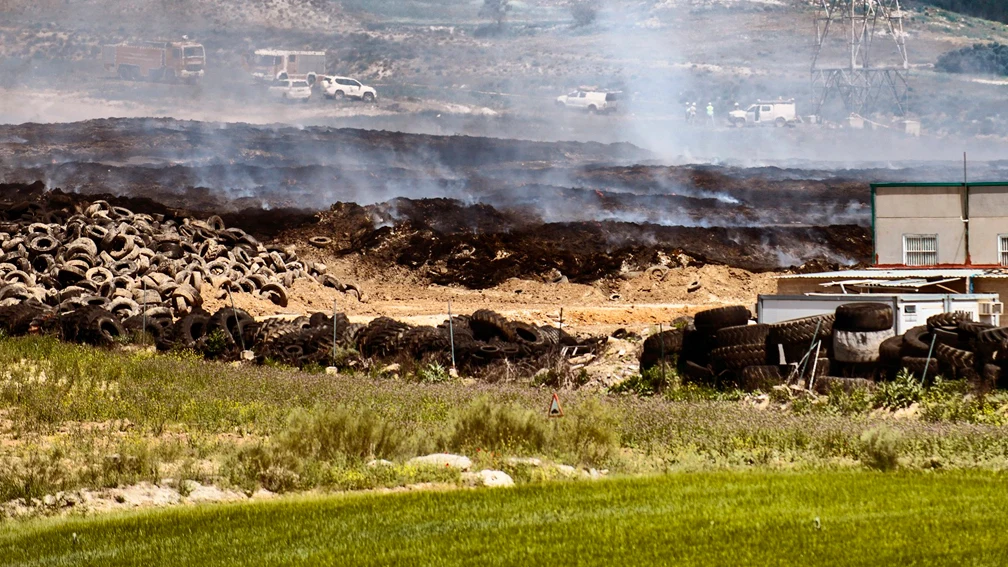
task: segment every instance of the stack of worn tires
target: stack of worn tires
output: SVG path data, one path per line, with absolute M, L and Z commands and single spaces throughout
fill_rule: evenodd
M 301 261 L 291 250 L 265 246 L 240 228 L 228 228 L 218 215 L 204 220 L 160 214 L 138 214 L 101 200 L 76 205 L 66 195 L 52 194 L 46 202 L 3 203 L 0 209 L 0 329 L 14 336 L 34 330 L 57 333 L 67 341 L 106 344 L 127 333 L 143 330 L 155 336 L 161 346 L 194 346 L 213 316 L 202 309 L 204 286 L 255 294 L 284 308 L 288 305 L 287 289 L 297 279 L 309 277 L 360 299 L 358 288 L 338 282 L 322 264 Z
M 928 318 L 926 325 L 910 329 L 903 336 L 893 338 L 880 348 L 880 355 L 890 374 L 904 367 L 920 378 L 941 376 L 947 379 L 965 379 L 991 388 L 1006 386 L 1001 377 L 1004 369 L 1008 364 L 1008 327 L 1000 327 L 971 321 L 968 313 L 941 313 Z M 900 362 L 895 363 L 897 356 Z
M 750 312 L 739 305 L 698 312 L 691 324 L 650 336 L 644 342 L 640 357 L 640 371 L 644 372 L 661 364 L 676 367 L 685 380 L 721 388 L 740 388 L 747 391 L 765 390 L 781 383 L 790 375 L 827 387 L 831 384 L 851 385 L 892 378 L 903 368 L 920 378 L 942 376 L 949 379 L 966 379 L 991 387 L 1003 387 L 1002 370 L 1008 366 L 1008 328 L 973 322 L 967 313 L 945 313 L 929 317 L 926 326 L 912 328 L 903 335 L 896 335 L 893 309 L 887 303 L 858 302 L 840 305 L 834 313 L 802 318 L 766 325 L 749 323 Z
M 360 291 L 333 278 L 322 264 L 301 261 L 294 253 L 279 247 L 266 247 L 240 228 L 228 228 L 218 215 L 205 220 L 135 213 L 101 200 L 76 206 L 67 199 L 51 199 L 48 208 L 35 203 L 13 204 L 0 211 L 0 306 L 34 300 L 65 314 L 85 306 L 100 307 L 124 319 L 151 310 L 167 309 L 176 319 L 201 308 L 204 283 L 220 288 L 256 294 L 283 307 L 287 305 L 287 290 L 297 278 L 311 277 L 324 284 L 358 296 Z
M 537 358 L 567 348 L 570 354 L 597 352 L 601 339 L 581 340 L 556 327 L 535 325 L 509 320 L 494 311 L 481 309 L 468 316 L 456 316 L 438 326 L 414 326 L 386 317 L 379 317 L 366 324 L 351 323 L 345 314 L 328 315 L 321 313 L 289 319 L 258 321 L 242 309 L 223 308 L 212 314 L 198 307 L 175 320 L 167 307 L 158 307 L 124 318 L 100 305 L 87 305 L 68 311 L 53 308 L 33 299 L 0 306 L 0 331 L 9 336 L 25 335 L 30 333 L 49 334 L 67 341 L 106 346 L 147 335 L 153 337 L 158 351 L 191 350 L 215 360 L 238 360 L 243 351 L 251 351 L 258 362 L 271 360 L 298 367 L 314 364 L 329 364 L 345 350 L 369 359 L 395 359 L 434 360 L 448 364 L 454 350 L 456 365 L 473 367 L 484 366 L 497 361 L 518 361 Z

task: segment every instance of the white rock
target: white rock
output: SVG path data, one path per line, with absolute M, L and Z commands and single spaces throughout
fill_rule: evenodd
M 325 368 L 325 374 L 328 375 L 335 375 L 339 373 L 338 367 L 330 366 Z
M 463 473 L 462 481 L 472 486 L 481 485 L 488 487 L 507 487 L 514 486 L 514 481 L 509 475 L 502 471 L 488 469 L 473 473 Z
M 375 468 L 381 466 L 394 466 L 394 463 L 388 460 L 382 459 L 375 459 L 368 462 L 367 465 L 370 468 Z
M 458 469 L 464 471 L 469 470 L 472 465 L 471 460 L 465 456 L 441 453 L 412 458 L 406 464 L 417 466 L 432 466 Z
M 541 459 L 529 457 L 525 457 L 521 458 L 517 457 L 509 457 L 507 460 L 508 464 L 515 465 L 526 465 L 530 466 L 539 467 L 543 465 Z
M 556 464 L 555 467 L 558 472 L 566 476 L 571 477 L 575 476 L 577 473 L 575 467 L 568 465 L 560 464 Z

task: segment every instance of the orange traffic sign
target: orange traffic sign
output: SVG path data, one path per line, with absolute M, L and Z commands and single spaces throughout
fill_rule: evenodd
M 564 415 L 561 407 L 559 401 L 557 394 L 553 393 L 552 399 L 549 407 L 548 414 L 549 417 L 561 417 Z

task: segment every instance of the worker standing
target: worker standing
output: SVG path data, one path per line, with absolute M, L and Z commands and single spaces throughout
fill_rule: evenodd
M 713 127 L 714 125 L 714 108 L 712 102 L 709 102 L 706 108 L 707 115 L 709 124 Z

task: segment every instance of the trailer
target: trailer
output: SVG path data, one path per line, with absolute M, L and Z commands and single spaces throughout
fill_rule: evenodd
M 106 71 L 113 72 L 121 78 L 132 80 L 170 81 L 180 80 L 194 81 L 204 77 L 205 62 L 205 51 L 203 45 L 196 43 L 180 43 L 160 41 L 137 43 L 125 43 L 113 45 L 104 45 L 102 51 L 103 64 Z
M 801 295 L 759 295 L 757 305 L 757 322 L 771 324 L 792 319 L 834 313 L 837 307 L 846 303 L 863 302 L 879 302 L 888 304 L 893 308 L 895 332 L 900 335 L 913 327 L 924 325 L 930 316 L 947 312 L 963 311 L 972 314 L 972 320 L 999 326 L 1003 307 L 997 293 L 965 294 L 875 293 L 869 294 L 815 293 Z
M 244 65 L 255 81 L 269 82 L 289 79 L 308 80 L 310 84 L 314 84 L 316 77 L 326 74 L 326 53 L 321 51 L 304 51 L 265 49 L 260 49 L 244 57 Z

